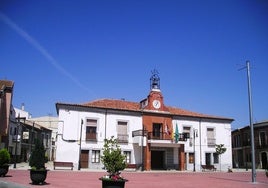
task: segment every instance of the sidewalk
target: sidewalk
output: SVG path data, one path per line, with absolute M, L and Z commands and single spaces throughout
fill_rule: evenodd
M 253 183 L 251 181 L 251 171 L 250 171 L 228 173 L 226 172 L 191 172 L 169 171 L 159 171 L 129 172 L 123 171 L 122 174 L 125 178 L 129 180 L 126 184 L 125 188 L 175 188 L 179 187 L 184 188 L 205 188 L 213 186 L 213 188 L 268 188 L 268 179 L 265 175 L 264 171 L 257 171 L 257 182 Z M 107 173 L 101 170 L 99 171 L 79 170 L 53 170 L 53 163 L 48 163 L 47 167 L 49 170 L 44 188 L 71 188 L 79 186 L 79 188 L 87 188 L 92 187 L 96 188 L 101 187 L 101 181 L 98 179 Z M 0 188 L 31 188 L 36 186 L 32 185 L 29 175 L 29 167 L 27 163 L 19 163 L 15 170 L 12 165 L 6 177 L 0 178 Z
M 31 169 L 30 168 L 29 163 L 25 162 L 20 162 L 22 163 L 16 163 L 16 168 L 14 168 L 14 164 L 10 164 L 9 170 L 10 169 L 25 170 Z M 50 170 L 54 170 L 53 167 L 53 163 L 54 162 L 50 161 L 46 163 L 45 164 L 46 168 Z

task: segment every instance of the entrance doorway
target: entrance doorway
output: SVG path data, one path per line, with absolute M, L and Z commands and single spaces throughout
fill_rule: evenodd
M 206 153 L 205 155 L 206 165 L 211 165 L 211 154 L 210 153 Z
M 268 168 L 267 161 L 267 153 L 266 152 L 262 152 L 261 155 L 262 169 L 267 169 Z
M 154 150 L 156 151 L 151 151 L 151 169 L 154 170 L 163 170 L 164 168 L 164 157 L 165 153 L 164 151 L 160 151 Z
M 89 154 L 89 150 L 81 150 L 81 168 L 89 168 L 88 163 Z

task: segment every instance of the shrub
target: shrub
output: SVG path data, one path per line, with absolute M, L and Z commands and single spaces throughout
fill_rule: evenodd
M 7 165 L 9 163 L 10 159 L 10 155 L 7 149 L 5 148 L 4 148 L 0 150 L 0 166 Z
M 29 165 L 30 165 L 32 169 L 40 170 L 41 169 L 45 169 L 45 164 L 46 160 L 45 155 L 45 151 L 43 143 L 38 139 L 35 140 L 35 145 L 34 149 L 31 154 L 29 161 Z
M 109 178 L 118 177 L 118 176 L 120 173 L 120 171 L 125 169 L 126 168 L 126 164 L 125 159 L 126 158 L 124 154 L 122 154 L 121 150 L 118 144 L 116 139 L 113 137 L 109 138 L 111 139 L 105 139 L 105 141 L 103 149 L 103 155 L 101 156 L 101 160 L 105 167 L 105 168 L 109 174 Z

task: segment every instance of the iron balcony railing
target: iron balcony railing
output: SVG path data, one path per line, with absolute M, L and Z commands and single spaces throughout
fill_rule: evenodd
M 215 147 L 216 143 L 216 139 L 214 138 L 207 138 L 207 146 L 210 147 Z
M 117 139 L 118 143 L 128 143 L 128 139 L 129 135 L 127 134 L 117 134 Z
M 172 136 L 172 133 L 169 134 L 165 132 L 148 132 L 148 140 L 170 140 L 174 139 L 174 140 L 176 139 L 176 135 Z M 188 138 L 186 133 L 179 133 L 178 136 L 178 141 L 187 141 L 187 137 Z
M 97 141 L 97 133 L 86 133 L 86 141 Z

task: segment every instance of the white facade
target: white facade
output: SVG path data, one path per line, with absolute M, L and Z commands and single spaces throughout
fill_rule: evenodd
M 231 124 L 224 121 L 218 120 L 204 119 L 206 118 L 200 119 L 187 119 L 183 120 L 173 120 L 173 127 L 175 131 L 175 125 L 177 124 L 180 131 L 184 131 L 184 128 L 189 128 L 190 132 L 190 138 L 186 142 L 184 146 L 185 150 L 186 160 L 185 169 L 192 171 L 194 170 L 194 163 L 195 165 L 195 171 L 202 171 L 201 165 L 204 165 L 208 163 L 213 165 L 219 170 L 226 171 L 232 167 L 232 158 L 231 135 Z M 216 154 L 215 144 L 220 145 L 218 144 L 223 144 L 227 151 L 220 156 Z M 209 140 L 208 135 L 208 130 L 213 130 L 213 140 Z M 191 161 L 190 156 L 192 153 L 195 157 L 195 162 Z
M 86 165 L 82 165 L 83 168 L 94 169 L 102 169 L 103 167 L 100 160 L 96 160 L 102 153 L 102 148 L 104 143 L 104 139 L 113 136 L 117 138 L 118 132 L 117 128 L 118 122 L 126 122 L 127 126 L 127 143 L 119 143 L 123 152 L 129 152 L 129 163 L 140 165 L 142 164 L 141 137 L 132 137 L 132 131 L 142 130 L 143 126 L 142 113 L 110 109 L 89 108 L 82 105 L 78 105 L 58 104 L 57 107 L 59 118 L 56 155 L 55 161 L 73 162 L 75 170 L 79 168 L 79 157 L 81 153 L 86 152 Z M 185 117 L 174 116 L 172 121 L 173 133 L 177 125 L 180 133 L 187 133 L 189 130 L 189 138 L 184 142 L 180 141 L 178 146 L 172 141 L 166 140 L 162 141 L 161 148 L 166 147 L 166 162 L 166 164 L 170 154 L 175 155 L 172 157 L 173 163 L 178 165 L 179 161 L 178 157 L 179 153 L 179 147 L 184 147 L 185 157 L 185 170 L 193 171 L 195 166 L 195 171 L 201 171 L 201 165 L 210 164 L 214 165 L 218 170 L 227 171 L 229 167 L 232 167 L 231 132 L 231 123 L 230 119 Z M 96 140 L 86 140 L 87 124 L 86 126 L 87 119 L 96 120 Z M 216 155 L 215 144 L 223 144 L 227 151 L 220 156 Z M 144 139 L 144 146 L 149 143 L 153 146 L 154 140 L 150 140 Z M 81 137 L 81 152 L 80 151 L 80 135 Z M 159 147 L 160 146 L 154 145 L 154 147 Z M 101 153 L 95 153 L 96 151 Z M 194 137 L 194 132 L 196 133 Z
M 66 109 L 66 105 L 63 109 L 59 108 L 58 112 L 59 116 L 58 133 L 57 142 L 56 157 L 55 161 L 60 161 L 73 162 L 74 168 L 78 169 L 79 158 L 80 150 L 80 135 L 81 137 L 81 151 L 88 151 L 88 162 L 87 167 L 91 169 L 102 169 L 103 167 L 100 161 L 92 161 L 93 152 L 98 150 L 101 154 L 105 138 L 109 138 L 113 136 L 117 139 L 117 125 L 119 121 L 127 122 L 127 135 L 128 133 L 127 143 L 120 144 L 121 148 L 123 152 L 130 152 L 131 156 L 130 157 L 131 163 L 138 164 L 136 163 L 141 163 L 140 148 L 136 146 L 138 144 L 133 144 L 132 131 L 137 130 L 142 128 L 142 120 L 141 116 L 133 115 L 133 113 L 118 112 L 114 112 L 109 110 L 102 110 L 98 112 L 86 111 L 84 109 L 80 110 Z M 90 141 L 86 141 L 86 125 L 87 119 L 97 120 L 96 133 L 96 140 Z

